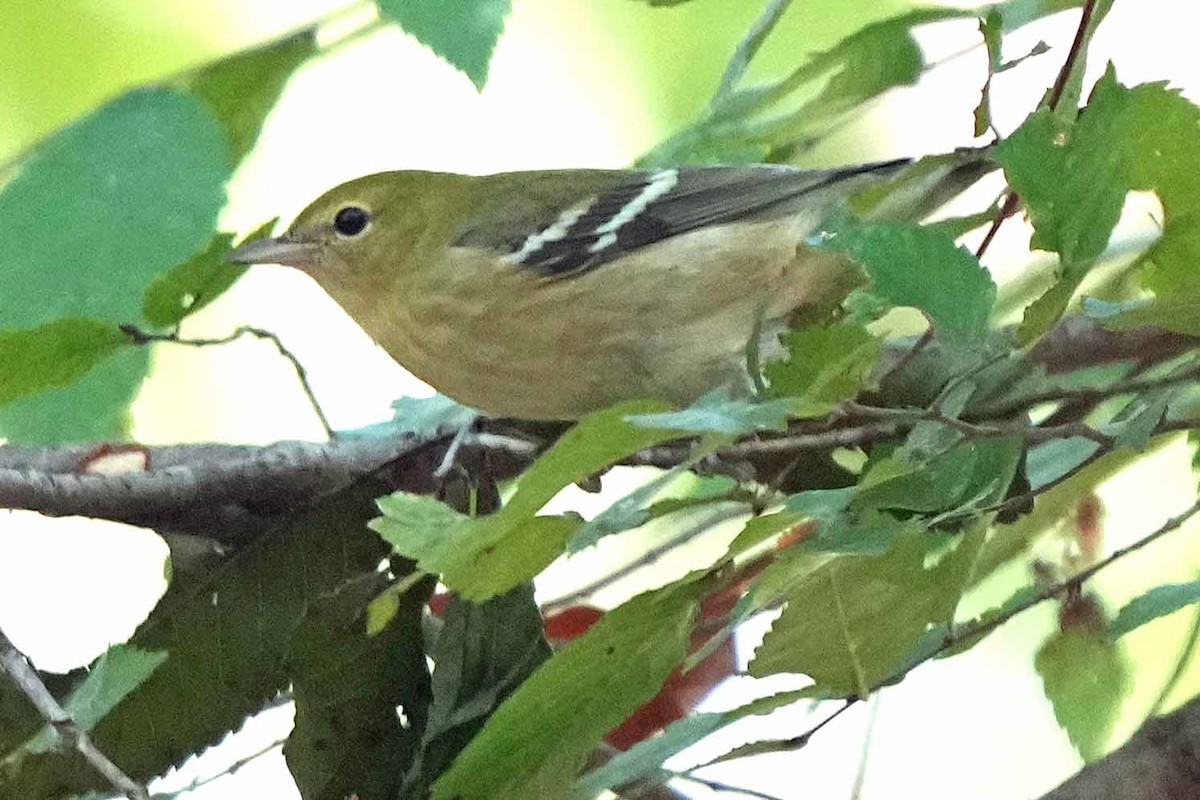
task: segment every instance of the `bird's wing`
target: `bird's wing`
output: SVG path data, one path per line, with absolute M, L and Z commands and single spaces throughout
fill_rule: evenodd
M 479 218 L 489 222 L 468 228 L 458 236 L 455 245 L 493 249 L 503 253 L 507 261 L 554 277 L 598 266 L 630 251 L 698 228 L 750 218 L 771 218 L 792 213 L 812 202 L 826 206 L 845 200 L 851 189 L 836 191 L 839 186 L 859 188 L 862 184 L 848 180 L 866 174 L 890 174 L 908 161 L 895 161 L 833 171 L 805 171 L 783 166 L 685 167 L 654 171 L 589 171 L 572 174 L 570 182 L 563 180 L 563 173 L 510 173 L 491 176 Z

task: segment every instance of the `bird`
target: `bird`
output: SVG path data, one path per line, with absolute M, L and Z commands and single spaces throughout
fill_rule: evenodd
M 757 390 L 747 353 L 779 354 L 779 333 L 791 322 L 836 308 L 864 277 L 844 253 L 814 246 L 824 220 L 861 190 L 894 177 L 911 161 L 902 159 L 830 170 L 805 170 L 783 165 L 687 166 L 641 170 L 572 169 L 520 171 L 478 176 L 418 170 L 387 171 L 357 178 L 331 189 L 307 206 L 280 236 L 249 241 L 229 252 L 233 264 L 284 264 L 308 274 L 396 361 L 442 394 L 493 417 L 569 421 L 625 400 L 654 399 L 683 407 L 715 389 L 748 398 Z

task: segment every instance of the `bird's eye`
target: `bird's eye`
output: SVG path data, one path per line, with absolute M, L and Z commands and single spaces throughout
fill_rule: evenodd
M 347 206 L 339 210 L 334 218 L 334 228 L 339 234 L 349 237 L 356 236 L 364 231 L 370 220 L 370 212 L 358 206 Z

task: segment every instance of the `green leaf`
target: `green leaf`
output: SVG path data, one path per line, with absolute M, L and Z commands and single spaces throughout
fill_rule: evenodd
M 36 324 L 63 315 L 85 315 L 125 321 L 138 315 L 143 287 L 152 276 L 187 259 L 207 242 L 225 199 L 224 184 L 231 171 L 225 139 L 217 122 L 198 99 L 174 90 L 154 89 L 127 93 L 44 140 L 0 193 L 0 272 L 5 278 L 5 291 L 0 294 L 0 317 L 9 326 Z
M 207 242 L 225 199 L 224 184 L 232 170 L 223 130 L 204 105 L 190 94 L 164 89 L 129 92 L 47 138 L 35 148 L 0 192 L 0 279 L 0 318 L 9 327 L 29 327 L 63 317 L 92 317 L 124 322 L 138 317 L 143 289 L 153 276 L 187 259 Z M 121 434 L 124 409 L 144 374 L 148 356 L 143 353 L 123 359 L 120 368 L 94 374 L 75 388 L 43 394 L 4 412 L 0 426 L 11 439 L 84 439 Z
M 996 287 L 990 276 L 971 253 L 955 244 L 949 236 L 937 230 L 906 223 L 886 222 L 856 223 L 846 219 L 839 227 L 818 242 L 818 246 L 847 252 L 864 267 L 871 281 L 868 292 L 892 305 L 915 307 L 927 314 L 945 343 L 967 347 L 980 344 L 987 336 L 987 322 L 995 301 Z
M 452 596 L 431 654 L 435 666 L 432 682 L 433 698 L 417 757 L 406 775 L 400 797 L 423 797 L 431 784 L 447 770 L 453 760 L 485 723 L 498 706 L 512 694 L 552 653 L 543 635 L 542 618 L 530 587 L 520 586 L 479 606 Z
M 1035 667 L 1043 682 L 1043 688 L 1054 709 L 1057 720 L 1085 761 L 1092 761 L 1104 754 L 1112 729 L 1129 686 L 1128 666 L 1117 644 L 1100 630 L 1093 630 L 1083 627 L 1072 627 L 1067 630 L 1057 632 L 1042 645 L 1035 657 Z
M 1004 167 L 1011 184 L 1023 196 L 1036 231 L 1031 245 L 1061 254 L 1062 279 L 1028 309 L 1020 337 L 1027 342 L 1049 327 L 1057 319 L 1105 247 L 1118 218 L 1125 196 L 1131 190 L 1153 190 L 1164 206 L 1164 233 L 1143 259 L 1145 284 L 1172 302 L 1200 290 L 1193 266 L 1200 249 L 1200 230 L 1194 210 L 1200 191 L 1200 109 L 1164 84 L 1144 84 L 1130 89 L 1119 84 L 1111 67 L 1094 87 L 1086 111 L 1075 124 L 1044 108 L 1027 119 L 1015 133 L 997 147 L 995 157 Z M 1179 312 L 1164 306 L 1164 324 Z M 1176 298 L 1184 287 L 1194 287 L 1181 298 Z
M 1153 588 L 1123 606 L 1110 626 L 1109 633 L 1114 638 L 1120 637 L 1158 618 L 1172 614 L 1188 606 L 1200 602 L 1200 580 L 1186 583 L 1162 585 Z
M 749 663 L 750 675 L 762 677 L 782 672 L 805 673 L 814 679 L 820 691 L 839 696 L 863 697 L 892 676 L 929 624 L 946 618 L 950 599 L 956 600 L 962 586 L 939 586 L 934 573 L 923 566 L 930 542 L 922 535 L 901 537 L 887 554 L 876 556 L 842 556 L 830 559 L 809 571 L 786 593 L 787 604 Z
M 604 764 L 581 777 L 571 788 L 570 797 L 574 800 L 583 800 L 597 797 L 606 789 L 617 789 L 660 773 L 664 762 L 722 727 L 747 717 L 768 714 L 782 707 L 806 698 L 810 694 L 806 689 L 781 693 L 755 700 L 729 711 L 717 713 L 695 713 L 674 722 L 664 728 L 660 734 L 639 742 L 628 750 L 617 753 Z
M 295 514 L 263 520 L 261 530 L 247 529 L 255 520 L 240 517 L 236 534 L 251 543 L 210 571 L 187 572 L 176 570 L 168 592 L 129 643 L 132 647 L 166 651 L 170 656 L 138 688 L 127 695 L 92 731 L 96 746 L 136 780 L 148 780 L 208 746 L 239 726 L 290 683 L 287 665 L 295 631 L 312 604 L 351 579 L 374 573 L 386 550 L 377 538 L 363 534 L 363 524 L 373 512 L 372 498 L 385 490 L 373 480 L 323 499 L 316 507 Z M 28 758 L 18 776 L 0 775 L 0 796 L 51 798 L 109 786 L 89 766 L 58 752 Z
M 625 420 L 637 427 L 678 431 L 677 435 L 684 433 L 713 433 L 733 437 L 759 430 L 785 430 L 789 419 L 796 410 L 796 404 L 789 399 L 758 401 L 731 398 L 727 389 L 716 389 L 705 394 L 687 408 L 679 411 L 641 414 L 626 416 Z
M 1111 71 L 1096 87 L 1087 112 L 1076 125 L 1059 120 L 1050 109 L 1039 109 L 995 149 L 994 158 L 1003 166 L 1010 185 L 1021 194 L 1035 230 L 1030 246 L 1059 253 L 1067 270 L 1090 263 L 1103 252 L 1120 213 L 1127 188 L 1123 179 L 1122 150 L 1113 137 L 1113 125 L 1123 126 L 1127 106 Z
M 1103 303 L 1092 298 L 1085 298 L 1085 310 L 1089 316 L 1100 321 L 1104 328 L 1113 331 L 1130 330 L 1147 326 L 1156 326 L 1187 335 L 1200 336 L 1200 298 L 1167 296 L 1149 301 L 1142 299 L 1125 303 Z
M 607 789 L 616 789 L 662 772 L 663 762 L 729 723 L 727 715 L 722 713 L 698 713 L 689 715 L 666 726 L 660 734 L 639 742 L 627 751 L 617 752 L 609 761 L 579 778 L 571 788 L 570 797 L 576 800 L 590 800 L 599 796 Z
M 1138 451 L 1144 450 L 1166 414 L 1169 402 L 1176 392 L 1175 388 L 1165 388 L 1134 397 L 1111 420 L 1100 427 L 1101 431 L 1114 437 L 1114 443 L 1117 448 L 1131 448 Z
M 395 414 L 391 420 L 347 431 L 339 431 L 339 435 L 350 437 L 377 437 L 409 434 L 424 439 L 462 430 L 472 425 L 480 417 L 477 412 L 443 395 L 437 394 L 427 397 L 416 397 L 402 396 L 391 404 Z
M 608 613 L 539 668 L 495 713 L 434 786 L 434 800 L 504 797 L 511 798 L 563 797 L 584 762 L 603 736 L 656 694 L 672 670 L 685 658 L 703 587 L 697 583 L 683 583 L 644 593 Z
M 506 18 L 511 10 L 511 0 L 377 0 L 381 12 L 443 59 L 462 72 L 481 90 L 486 82 L 493 52 L 503 30 Z
M 685 163 L 754 163 L 770 160 L 783 161 L 821 140 L 870 100 L 894 88 L 914 84 L 929 67 L 914 34 L 917 27 L 945 20 L 973 18 L 987 11 L 978 9 L 919 8 L 864 26 L 828 50 L 814 54 L 786 76 L 762 84 L 743 86 L 732 91 L 723 85 L 702 117 L 663 141 L 637 161 L 644 168 L 675 166 Z M 1080 0 L 1012 0 L 994 6 L 1000 15 L 1005 33 L 1046 15 L 1080 5 Z
M 854 504 L 861 508 L 898 509 L 920 512 L 940 512 L 956 507 L 965 494 L 976 468 L 980 442 L 966 441 L 946 452 L 930 459 L 927 464 L 913 464 L 887 459 L 875 463 L 864 476 Z
M 407 557 L 418 561 L 429 558 L 440 550 L 457 526 L 470 519 L 433 497 L 402 492 L 397 492 L 377 499 L 376 504 L 385 516 L 371 521 L 370 527 L 375 530 L 398 552 Z
M 234 284 L 249 268 L 245 265 L 227 263 L 226 259 L 234 237 L 230 234 L 218 234 L 210 242 L 206 249 L 155 278 L 146 289 L 143 301 L 142 315 L 151 325 L 167 328 L 176 326 L 185 318 L 210 304 Z M 278 220 L 271 220 L 244 239 L 242 243 L 269 235 Z
M 239 52 L 207 64 L 183 83 L 205 103 L 223 127 L 229 144 L 233 164 L 240 163 L 254 146 L 266 117 L 275 105 L 289 79 L 296 69 L 317 53 L 316 28 L 309 28 L 266 44 Z
M 398 493 L 378 501 L 384 516 L 372 521 L 370 525 L 390 542 L 398 553 L 418 561 L 423 571 L 441 575 L 445 584 L 468 600 L 481 600 L 504 593 L 536 576 L 564 551 L 568 537 L 580 522 L 575 516 L 536 516 L 543 506 L 561 490 L 643 448 L 675 437 L 673 432 L 637 427 L 624 420 L 628 416 L 662 407 L 658 403 L 636 402 L 623 404 L 587 416 L 568 431 L 522 475 L 512 496 L 499 512 L 477 519 L 466 518 L 430 499 Z
M 51 387 L 67 386 L 77 380 L 128 342 L 128 337 L 113 323 L 92 319 L 66 318 L 25 330 L 0 331 L 0 405 Z
M 1063 85 L 1063 91 L 1054 111 L 1064 118 L 1072 118 L 1076 115 L 1088 61 L 1087 55 L 1091 42 L 1098 27 L 1111 9 L 1114 0 L 1097 0 L 1091 4 L 1089 20 L 1078 42 L 1071 45 L 1078 50 L 1078 55 L 1072 62 L 1070 71 Z
M 430 690 L 421 630 L 422 611 L 428 591 L 411 590 L 398 598 L 400 606 L 384 627 L 372 634 L 367 634 L 366 608 L 382 584 L 377 573 L 346 583 L 311 605 L 296 631 L 288 661 L 295 704 L 295 724 L 282 751 L 303 798 L 341 800 L 355 794 L 363 798 L 395 796 L 403 771 L 413 759 L 426 716 Z
M 788 352 L 788 360 L 768 363 L 764 369 L 773 394 L 777 396 L 802 397 L 811 402 L 832 405 L 854 397 L 863 389 L 878 358 L 881 342 L 869 333 L 864 326 L 849 322 L 841 322 L 825 327 L 814 327 L 789 331 L 781 338 Z
M 849 505 L 855 496 L 856 487 L 808 490 L 790 496 L 785 503 L 784 509 L 776 513 L 752 517 L 728 548 L 731 553 L 742 553 L 784 532 L 805 520 L 815 520 L 826 522 L 837 519 Z
M 127 695 L 145 681 L 167 658 L 166 652 L 153 652 L 123 645 L 113 645 L 89 668 L 83 681 L 63 702 L 63 706 L 79 729 L 89 732 Z M 59 746 L 59 735 L 47 725 L 32 739 L 23 745 L 11 756 L 5 759 L 5 766 L 10 768 L 24 756 L 48 752 Z
M 572 534 L 567 544 L 567 551 L 573 553 L 594 545 L 606 536 L 639 527 L 651 519 L 650 503 L 665 487 L 674 482 L 691 466 L 706 454 L 702 453 L 699 457 L 694 456 L 684 463 L 663 471 L 660 475 L 625 495 L 591 519 L 581 524 Z

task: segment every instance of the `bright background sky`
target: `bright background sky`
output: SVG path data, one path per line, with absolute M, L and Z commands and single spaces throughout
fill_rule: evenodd
M 260 146 L 234 179 L 225 223 L 232 230 L 249 230 L 272 216 L 287 218 L 323 190 L 345 179 L 388 168 L 421 167 L 470 172 L 557 166 L 619 166 L 628 163 L 693 114 L 711 90 L 728 53 L 761 4 L 744 0 L 698 0 L 679 9 L 653 9 L 631 0 L 517 0 L 484 92 L 397 30 L 386 31 L 305 67 L 293 80 L 263 133 Z M 1055 624 L 1050 605 L 1020 617 L 966 655 L 927 666 L 826 729 L 803 752 L 735 762 L 713 776 L 787 798 L 850 799 L 870 716 L 876 718 L 862 798 L 1035 798 L 1078 769 L 1079 760 L 1056 724 L 1031 665 L 1034 643 Z M 315 0 L 224 0 L 205 3 L 102 0 L 40 4 L 19 0 L 0 12 L 0 159 L 125 87 L 296 27 L 342 4 Z M 161 593 L 165 547 L 154 534 L 123 526 L 10 513 L 0 517 L 0 626 L 44 668 L 64 670 L 89 662 L 109 643 L 127 638 Z M 141 442 L 217 440 L 255 442 L 318 437 L 320 431 L 290 369 L 269 344 L 247 341 L 218 350 L 161 352 L 134 409 L 134 435 Z M 310 281 L 288 270 L 256 267 L 229 295 L 185 324 L 185 335 L 219 335 L 242 323 L 275 330 L 302 360 L 335 427 L 354 427 L 386 417 L 389 402 L 401 394 L 428 392 L 373 346 Z M 943 150 L 970 142 L 970 112 L 984 78 L 983 53 L 977 50 L 932 73 L 920 88 L 891 93 L 872 117 L 812 156 L 819 164 Z M 1093 47 L 1092 75 L 1112 58 L 1124 83 L 1168 78 L 1200 97 L 1200 60 L 1195 59 L 1189 0 L 1119 1 Z M 1173 447 L 1106 485 L 1108 545 L 1115 547 L 1152 529 L 1191 500 L 1195 483 L 1184 448 Z M 1052 80 L 1075 25 L 1075 14 L 1063 14 L 1007 41 L 1016 55 L 1043 38 L 1057 49 L 998 80 L 995 112 L 1000 129 L 1012 130 Z M 1200 568 L 1200 555 L 1186 530 L 1096 581 L 1111 607 L 1153 582 L 1191 580 Z M 1136 728 L 1172 666 L 1190 619 L 1172 618 L 1127 636 L 1140 679 L 1116 738 Z M 789 47 L 822 48 L 881 10 L 874 4 L 799 2 L 770 58 L 789 64 Z M 173 790 L 287 734 L 290 711 L 279 708 L 252 722 L 241 735 L 152 788 Z M 196 798 L 293 797 L 295 792 L 278 750 L 190 795 Z M 922 42 L 933 56 L 949 55 L 978 40 L 968 23 L 930 30 Z M 1028 231 L 1014 220 L 991 253 L 1001 267 L 1027 244 Z M 792 711 L 761 725 L 758 735 L 794 735 L 808 726 Z M 709 699 L 715 708 L 739 703 L 745 687 L 731 683 Z M 548 598 L 579 574 L 558 568 L 540 588 Z M 1145 206 L 1134 206 L 1124 231 L 1133 236 L 1147 221 Z M 1000 599 L 1007 591 L 999 582 L 977 602 Z M 610 547 L 592 560 L 604 564 L 621 556 Z M 561 503 L 598 502 L 571 492 Z M 1194 675 L 1179 700 L 1200 689 Z M 1019 565 L 1006 579 L 1013 584 L 1025 576 Z M 761 625 L 741 636 L 751 647 Z

